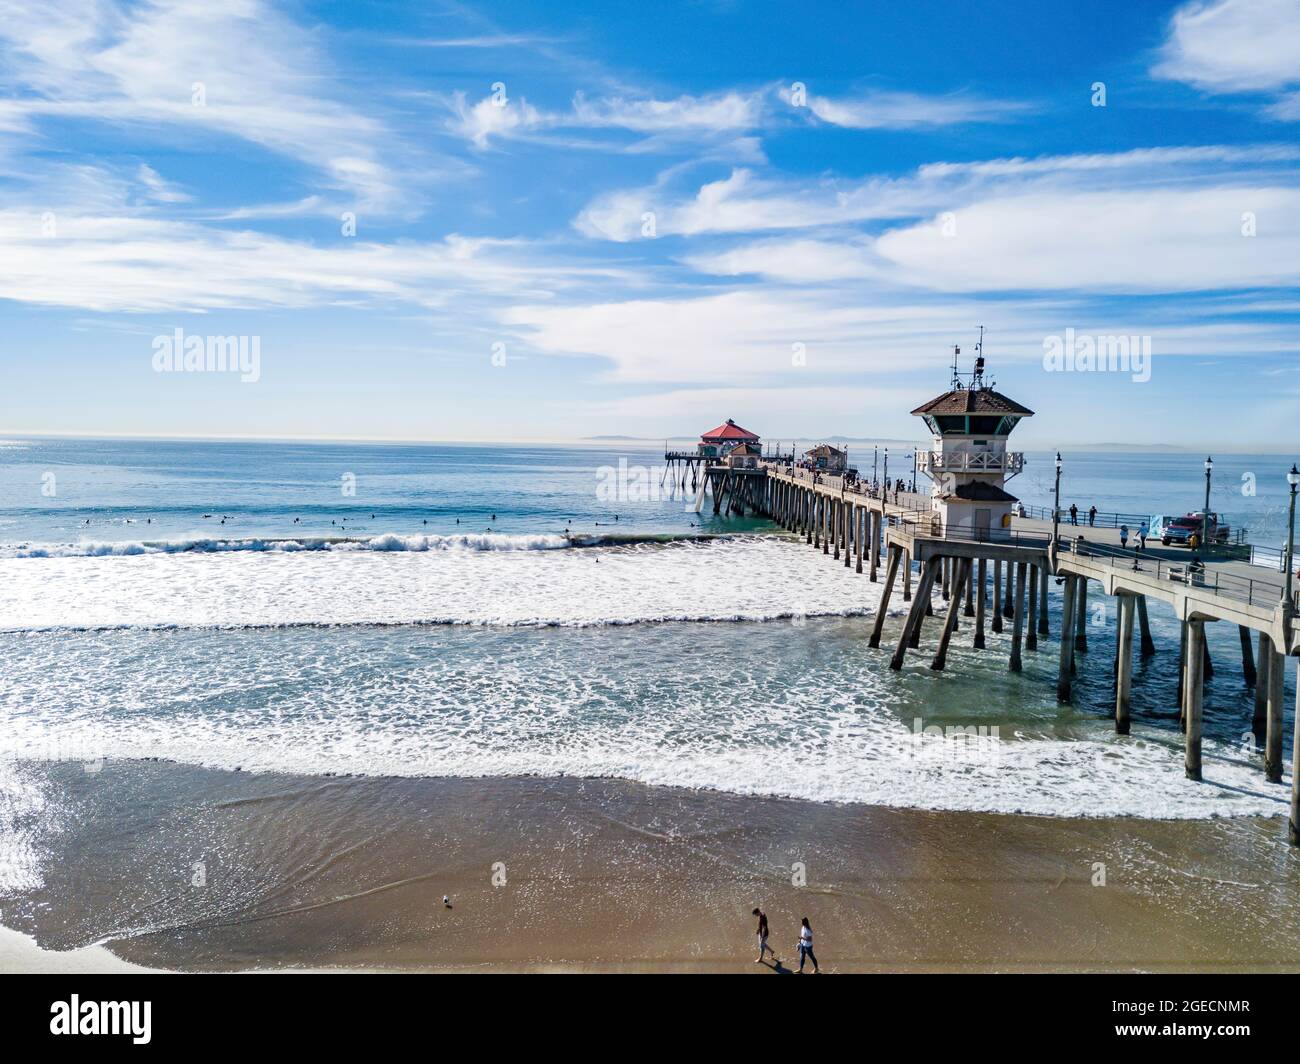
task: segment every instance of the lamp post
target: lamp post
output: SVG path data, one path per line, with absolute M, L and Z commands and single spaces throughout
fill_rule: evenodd
M 883 467 L 883 480 L 884 488 L 887 494 L 889 485 L 888 476 L 888 447 L 884 448 Z
M 875 445 L 873 448 L 873 486 L 879 485 L 878 476 L 879 446 Z
M 1296 509 L 1297 487 L 1300 483 L 1300 471 L 1294 463 L 1286 477 L 1290 488 L 1288 538 L 1285 559 L 1286 571 L 1284 589 L 1284 608 L 1289 614 L 1294 608 L 1292 593 L 1292 585 L 1294 565 L 1295 518 Z
M 1209 547 L 1208 540 L 1208 522 L 1213 461 L 1212 457 L 1207 456 L 1205 463 L 1206 482 L 1205 501 L 1202 524 L 1201 541 L 1202 550 L 1208 551 Z
M 1058 450 L 1055 459 L 1055 500 L 1053 514 L 1053 543 L 1059 552 L 1059 528 L 1060 506 L 1060 488 L 1062 468 L 1062 457 Z

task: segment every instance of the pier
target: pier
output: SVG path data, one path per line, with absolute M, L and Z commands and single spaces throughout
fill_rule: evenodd
M 1165 603 L 1181 625 L 1178 697 L 1187 778 L 1203 780 L 1202 744 L 1204 684 L 1215 668 L 1206 645 L 1206 625 L 1221 623 L 1238 627 L 1243 683 L 1255 689 L 1255 711 L 1248 725 L 1263 747 L 1265 780 L 1283 782 L 1283 681 L 1286 658 L 1300 656 L 1300 598 L 1282 573 L 1250 565 L 1239 550 L 1136 547 L 1136 527 L 1123 547 L 1118 528 L 1062 522 L 1060 512 L 1030 517 L 1005 485 L 1024 466 L 1024 455 L 1006 450 L 1007 438 L 1019 420 L 1033 413 L 983 383 L 981 358 L 968 382 L 955 373 L 951 390 L 914 411 L 932 430 L 933 446 L 918 455 L 918 468 L 932 480 L 929 492 L 911 492 L 860 480 L 851 469 L 831 475 L 797 462 L 792 454 L 733 465 L 723 453 L 702 463 L 697 509 L 707 488 L 713 492 L 713 513 L 753 511 L 769 518 L 853 576 L 883 582 L 880 603 L 864 639 L 869 650 L 879 650 L 886 641 L 889 605 L 897 597 L 910 606 L 886 645 L 891 669 L 900 670 L 929 622 L 938 626 L 938 641 L 929 668 L 944 671 L 952 642 L 966 617 L 973 649 L 987 650 L 987 630 L 1011 635 L 1007 669 L 1021 672 L 1025 654 L 1046 652 L 1051 638 L 1048 607 L 1050 581 L 1061 585 L 1063 606 L 1055 650 L 1057 699 L 1072 702 L 1074 677 L 1088 651 L 1088 595 L 1109 597 L 1118 621 L 1118 650 L 1113 664 L 1115 732 L 1129 735 L 1131 724 L 1133 659 L 1157 654 L 1148 619 L 1149 603 Z M 1300 846 L 1300 737 L 1294 733 L 1288 838 Z

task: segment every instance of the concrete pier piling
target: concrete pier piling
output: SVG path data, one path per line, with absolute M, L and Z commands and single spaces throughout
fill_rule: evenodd
M 1267 782 L 1282 783 L 1283 759 L 1283 731 L 1285 656 L 1270 648 L 1266 666 L 1268 678 L 1268 687 L 1266 701 L 1265 774 Z
M 1039 583 L 1037 566 L 1030 564 L 1027 569 L 1028 581 L 1026 595 L 1028 614 L 1025 629 L 1025 646 L 1027 650 L 1037 651 L 1038 647 L 1037 617 L 1038 613 L 1038 591 Z
M 925 605 L 929 600 L 933 584 L 937 575 L 938 559 L 933 557 L 922 569 L 914 599 L 902 632 L 890 663 L 890 668 L 896 671 L 902 668 L 907 648 L 915 645 L 914 640 L 919 641 L 919 635 L 925 612 Z
M 969 559 L 961 559 L 950 559 L 950 569 L 954 571 L 952 594 L 950 598 L 940 642 L 931 665 L 932 670 L 941 671 L 945 668 L 948 649 L 953 634 L 956 629 L 958 615 L 963 607 L 965 585 L 969 582 L 971 563 Z
M 1116 689 L 1115 728 L 1118 735 L 1130 735 L 1132 671 L 1133 667 L 1133 642 L 1136 608 L 1136 596 L 1125 594 L 1118 597 L 1118 644 L 1116 670 Z
M 1087 597 L 1088 589 L 1086 577 L 1080 579 L 1076 591 L 1076 607 L 1077 613 L 1075 625 L 1075 653 L 1088 653 L 1088 647 L 1087 626 L 1088 622 L 1087 609 Z
M 1074 606 L 1079 578 L 1067 574 L 1065 578 L 1060 644 L 1060 656 L 1057 687 L 1057 702 L 1070 703 L 1075 642 L 1073 630 L 1077 616 Z
M 1044 649 L 1041 638 L 1050 634 L 1050 580 L 1063 588 L 1056 698 L 1063 704 L 1072 701 L 1078 654 L 1089 651 L 1089 583 L 1114 599 L 1117 615 L 1113 692 L 1115 733 L 1130 734 L 1135 653 L 1145 660 L 1156 653 L 1148 612 L 1149 598 L 1170 607 L 1181 624 L 1178 682 L 1179 725 L 1184 733 L 1184 768 L 1189 779 L 1201 780 L 1205 689 L 1213 671 L 1205 626 L 1219 619 L 1237 627 L 1244 682 L 1254 690 L 1253 730 L 1264 750 L 1265 776 L 1270 783 L 1283 779 L 1283 680 L 1288 655 L 1300 655 L 1300 630 L 1282 595 L 1238 597 L 1214 566 L 1231 564 L 1230 559 L 1208 559 L 1213 578 L 1186 569 L 1180 556 L 1117 557 L 1098 530 L 1096 543 L 1078 540 L 1059 549 L 1050 537 L 1050 523 L 1014 516 L 1019 534 L 972 538 L 965 528 L 950 530 L 913 497 L 900 506 L 897 498 L 834 476 L 793 471 L 784 463 L 759 468 L 702 466 L 698 504 L 713 493 L 715 511 L 764 513 L 814 548 L 876 581 L 881 560 L 886 564 L 881 600 L 871 625 L 869 647 L 880 648 L 891 602 L 900 582 L 906 611 L 889 664 L 894 671 L 903 668 L 908 650 L 920 647 L 927 616 L 943 613 L 930 669 L 945 671 L 953 636 L 961 630 L 963 616 L 973 618 L 972 649 L 987 650 L 987 629 L 1002 633 L 1004 617 L 1009 619 L 1009 670 L 1023 671 L 1023 651 Z M 1300 845 L 1300 776 L 1293 782 L 1288 835 Z M 917 565 L 917 586 L 912 588 L 912 564 Z
M 1011 672 L 1020 672 L 1022 668 L 1022 648 L 1026 593 L 1026 580 L 1027 564 L 1019 561 L 1015 568 L 1015 591 L 1013 605 L 1013 639 L 1009 666 Z
M 1185 748 L 1185 770 L 1187 778 L 1196 781 L 1202 780 L 1202 749 L 1205 627 L 1202 619 L 1194 618 L 1188 621 L 1188 653 L 1186 657 L 1184 688 Z
M 889 546 L 884 588 L 874 621 L 869 643 L 870 648 L 879 648 L 883 627 L 893 587 L 899 571 L 902 554 L 902 549 L 894 545 Z

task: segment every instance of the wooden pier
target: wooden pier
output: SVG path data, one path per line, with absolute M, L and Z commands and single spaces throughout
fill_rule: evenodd
M 1208 659 L 1204 626 L 1219 622 L 1238 626 L 1241 636 L 1244 681 L 1255 684 L 1257 711 L 1251 725 L 1263 741 L 1266 780 L 1282 781 L 1283 673 L 1286 658 L 1300 655 L 1300 602 L 1285 601 L 1281 575 L 1249 570 L 1239 562 L 1208 559 L 1204 572 L 1189 572 L 1190 552 L 1155 548 L 1142 552 L 1121 549 L 1116 530 L 1061 525 L 1059 550 L 1050 523 L 1014 517 L 1008 527 L 977 534 L 943 527 L 928 495 L 880 490 L 839 477 L 816 474 L 788 463 L 762 462 L 757 475 L 730 478 L 715 470 L 714 493 L 740 491 L 746 503 L 853 573 L 884 584 L 867 640 L 869 648 L 881 647 L 890 604 L 900 588 L 910 607 L 895 637 L 889 667 L 900 670 L 936 606 L 935 593 L 946 605 L 931 668 L 942 672 L 962 614 L 973 619 L 970 629 L 973 648 L 986 647 L 986 624 L 999 632 L 1007 620 L 1011 633 L 1008 669 L 1020 672 L 1025 651 L 1038 652 L 1051 634 L 1047 610 L 1049 580 L 1061 581 L 1064 601 L 1057 654 L 1057 697 L 1069 703 L 1079 656 L 1087 654 L 1088 593 L 1092 590 L 1113 598 L 1118 618 L 1119 649 L 1115 663 L 1115 729 L 1128 735 L 1132 714 L 1132 671 L 1135 637 L 1140 631 L 1139 654 L 1156 653 L 1147 618 L 1149 601 L 1167 603 L 1183 626 L 1180 695 L 1187 777 L 1202 780 L 1202 710 Z M 1294 735 L 1289 841 L 1300 844 L 1300 737 Z M 714 512 L 725 504 L 715 493 Z

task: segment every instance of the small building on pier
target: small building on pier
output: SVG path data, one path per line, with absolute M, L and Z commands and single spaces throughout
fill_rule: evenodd
M 828 444 L 821 444 L 804 453 L 804 463 L 808 468 L 834 475 L 841 475 L 847 468 L 848 458 L 847 451 L 835 447 Z
M 979 359 L 968 384 L 955 371 L 951 390 L 912 411 L 913 415 L 923 418 L 933 437 L 932 450 L 918 454 L 918 469 L 930 477 L 932 501 L 946 531 L 976 539 L 997 539 L 1001 530 L 1008 528 L 1019 499 L 1005 490 L 1005 482 L 1023 470 L 1024 454 L 1007 450 L 1008 437 L 1022 418 L 1033 416 L 1032 411 L 983 383 L 983 358 Z
M 728 467 L 732 469 L 757 469 L 759 461 L 762 456 L 762 450 L 759 444 L 746 441 L 731 448 L 727 453 L 725 461 Z
M 729 418 L 725 423 L 702 435 L 698 448 L 699 457 L 721 460 L 725 459 L 733 449 L 743 444 L 751 445 L 758 449 L 761 437 L 739 426 Z

